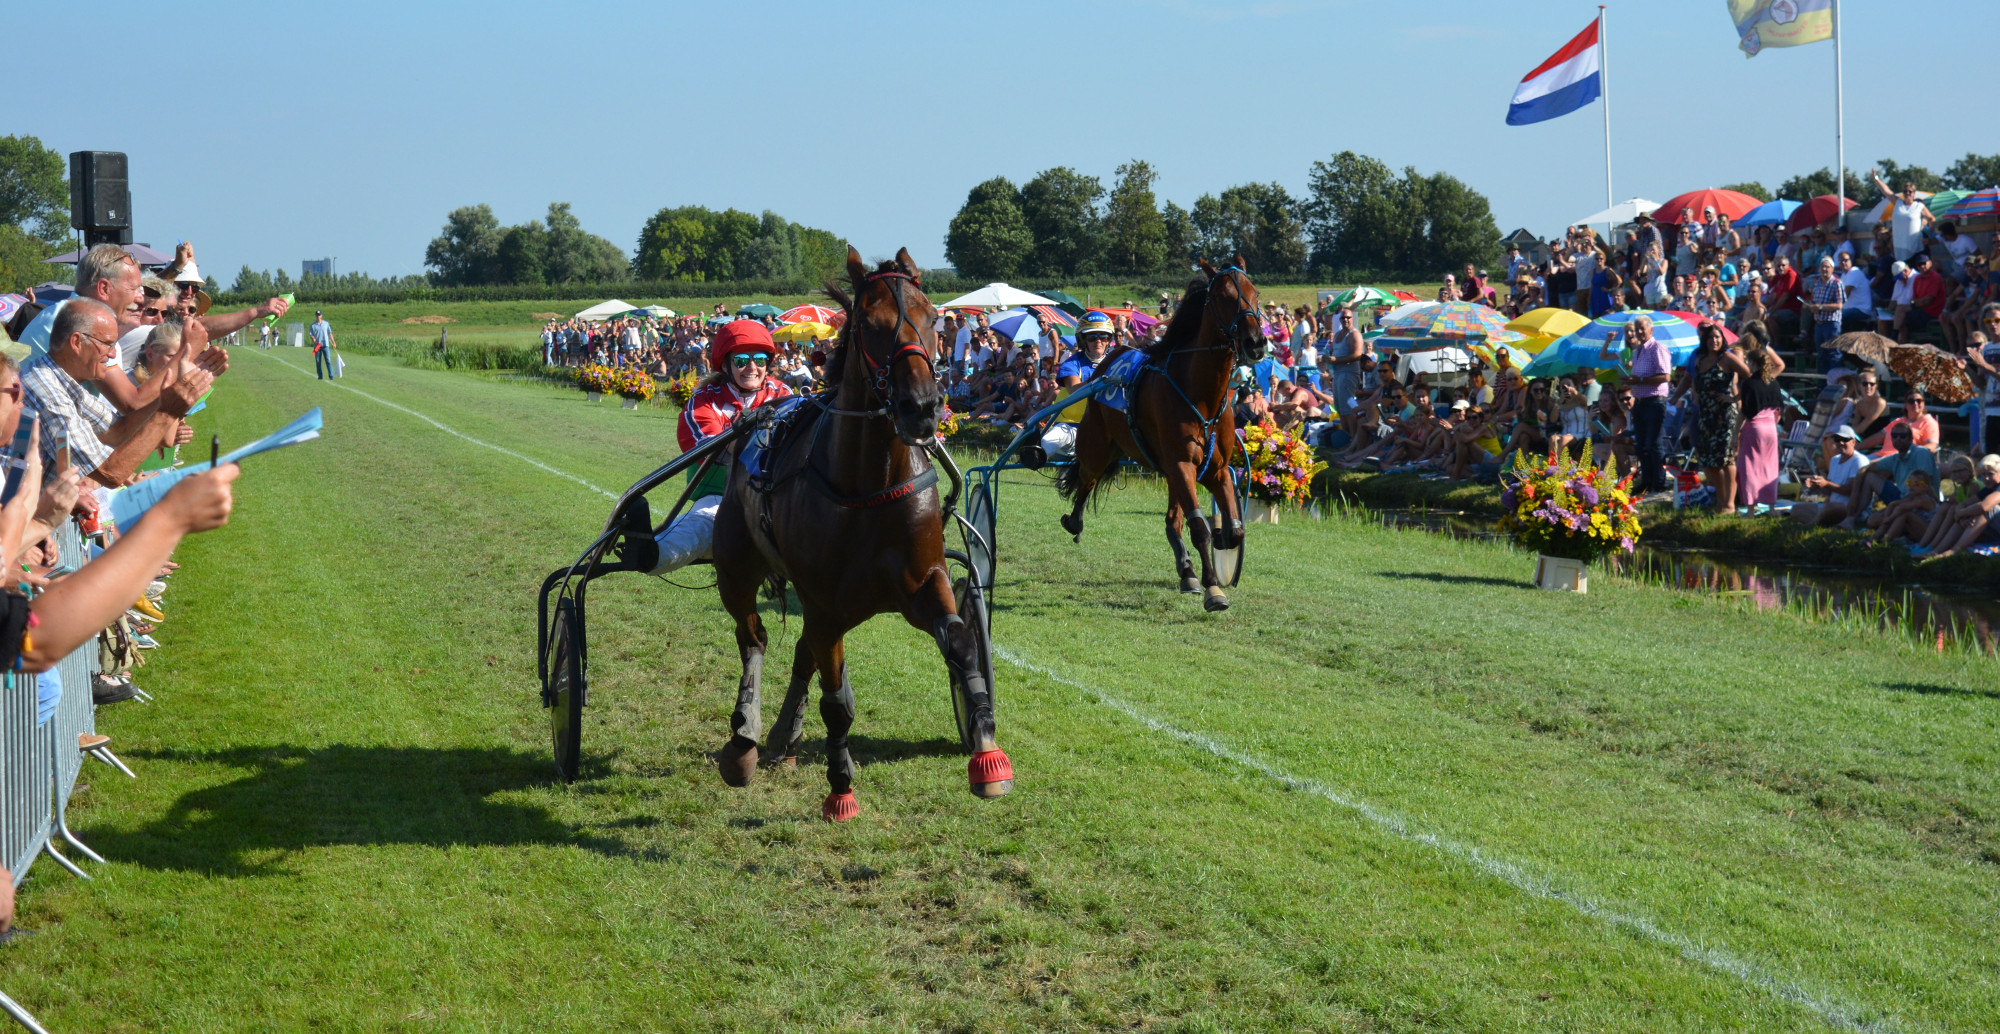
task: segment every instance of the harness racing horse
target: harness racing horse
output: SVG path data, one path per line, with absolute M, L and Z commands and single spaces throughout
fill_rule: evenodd
M 921 290 L 918 270 L 906 249 L 871 273 L 851 247 L 846 262 L 852 297 L 832 282 L 826 286 L 847 317 L 828 363 L 828 395 L 800 406 L 794 428 L 773 444 L 756 482 L 741 463 L 734 465 L 714 528 L 713 559 L 721 601 L 732 617 L 743 669 L 729 741 L 717 757 L 722 779 L 731 786 L 747 785 L 759 760 L 761 673 L 768 635 L 756 608 L 760 587 L 790 583 L 802 604 L 803 626 L 785 699 L 764 748 L 774 759 L 795 764 L 810 678 L 819 673 L 830 791 L 821 808 L 825 819 L 842 823 L 858 814 L 848 740 L 856 709 L 844 659 L 844 634 L 876 614 L 896 613 L 935 639 L 970 708 L 966 737 L 974 753 L 968 767 L 971 793 L 986 799 L 1012 789 L 1011 763 L 996 745 L 991 690 L 978 663 L 976 635 L 959 616 L 945 557 L 943 515 L 927 447 L 934 445 L 946 401 L 934 371 L 941 354 L 933 323 L 937 312 Z
M 1257 363 L 1266 351 L 1255 287 L 1243 270 L 1240 254 L 1234 264 L 1219 271 L 1205 260 L 1199 264 L 1207 278 L 1192 280 L 1162 339 L 1148 348 L 1125 393 L 1129 407 L 1121 412 L 1098 395 L 1091 396 L 1077 432 L 1074 463 L 1057 477 L 1057 491 L 1074 506 L 1061 520 L 1064 529 L 1080 540 L 1085 502 L 1121 453 L 1160 474 L 1167 482 L 1169 500 L 1165 523 L 1183 593 L 1203 593 L 1205 610 L 1221 611 L 1230 605 L 1216 570 L 1214 548 L 1235 549 L 1245 533 L 1228 459 L 1237 447 L 1229 379 L 1237 366 Z M 1213 537 L 1199 507 L 1197 484 L 1207 488 L 1222 514 Z M 1191 515 L 1191 535 L 1202 562 L 1198 581 L 1181 534 Z M 1131 350 L 1127 349 L 1107 358 L 1100 371 Z

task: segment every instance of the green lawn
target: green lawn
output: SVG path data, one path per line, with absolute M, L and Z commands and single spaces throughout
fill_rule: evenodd
M 1001 500 L 1000 715 L 1018 789 L 991 803 L 967 795 L 941 663 L 926 636 L 883 618 L 850 636 L 861 818 L 840 828 L 817 819 L 824 773 L 813 764 L 729 791 L 706 757 L 723 742 L 738 666 L 715 596 L 622 575 L 592 593 L 593 692 L 584 781 L 556 787 L 533 679 L 534 587 L 600 528 L 612 494 L 671 454 L 671 410 L 624 411 L 565 390 L 350 357 L 348 391 L 312 380 L 303 352 L 239 350 L 202 427 L 239 443 L 323 405 L 325 439 L 252 460 L 231 526 L 184 547 L 157 660 L 139 678 L 159 699 L 99 715 L 139 782 L 93 764 L 73 824 L 110 861 L 93 884 L 38 865 L 23 897 L 23 922 L 43 933 L 6 950 L 2 988 L 57 1030 L 959 1030 L 1720 1031 L 1993 1029 L 2000 1016 L 1996 682 L 1989 662 L 1723 601 L 1599 579 L 1583 598 L 1532 590 L 1529 558 L 1502 548 L 1338 521 L 1253 527 L 1245 581 L 1222 616 L 1172 592 L 1154 484 L 1113 491 L 1077 546 L 1057 529 L 1054 494 L 1034 475 L 1013 474 Z M 788 658 L 797 615 L 774 627 L 773 657 Z M 458 436 L 375 400 L 427 414 Z

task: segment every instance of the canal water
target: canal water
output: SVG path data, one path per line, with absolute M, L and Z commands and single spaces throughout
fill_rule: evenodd
M 1632 556 L 1612 561 L 1618 572 L 1648 582 L 1696 592 L 1743 598 L 1761 610 L 1794 607 L 1835 617 L 1855 618 L 1945 646 L 1972 646 L 1992 654 L 2000 644 L 2000 603 L 1987 596 L 1956 593 L 1930 585 L 1885 583 L 1879 576 L 1807 565 L 1759 560 L 1706 551 L 1642 543 Z M 1492 518 L 1451 511 L 1386 509 L 1369 511 L 1391 527 L 1420 529 L 1457 538 L 1503 539 Z

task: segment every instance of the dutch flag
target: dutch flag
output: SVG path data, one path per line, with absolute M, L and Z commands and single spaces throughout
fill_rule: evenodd
M 1593 20 L 1589 26 L 1525 77 L 1515 91 L 1506 120 L 1509 125 L 1527 125 L 1568 114 L 1599 99 L 1602 89 L 1602 69 L 1599 42 L 1599 20 Z

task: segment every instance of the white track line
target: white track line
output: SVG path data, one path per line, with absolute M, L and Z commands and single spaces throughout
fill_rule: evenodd
M 1724 948 L 1701 945 L 1685 935 L 1662 928 L 1650 919 L 1618 910 L 1562 886 L 1550 878 L 1466 844 L 1415 828 L 1399 814 L 1381 809 L 1317 781 L 1294 775 L 1271 763 L 1229 747 L 1205 735 L 1185 730 L 1152 716 L 1127 703 L 1027 659 L 996 643 L 995 654 L 1013 665 L 1069 687 L 1149 728 L 1257 773 L 1293 791 L 1309 793 L 1351 812 L 1394 836 L 1473 866 L 1484 874 L 1536 898 L 1564 904 L 1583 915 L 1671 948 L 1689 961 L 1744 982 L 1779 999 L 1812 1012 L 1828 1024 L 1841 1029 L 1888 1034 L 1902 1029 L 1888 1018 L 1865 1018 L 1863 1011 L 1774 976 L 1748 960 Z M 467 441 L 521 460 L 551 474 L 580 484 L 608 497 L 617 496 L 583 479 L 507 449 L 467 436 L 421 413 L 334 381 L 333 385 L 418 419 Z M 303 369 L 277 358 L 280 364 L 306 374 Z
M 469 442 L 520 460 L 553 475 L 578 483 L 608 498 L 617 499 L 618 495 L 593 484 L 581 477 L 565 472 L 510 449 L 474 438 L 444 424 L 429 416 L 341 383 L 341 379 L 332 379 L 329 384 L 421 420 L 440 430 Z M 304 369 L 271 355 L 271 359 L 304 375 L 310 375 Z M 264 349 L 257 349 L 250 354 L 260 354 Z
M 1562 903 L 1589 917 L 1670 947 L 1689 961 L 1736 978 L 1785 1001 L 1807 1009 L 1832 1026 L 1855 1031 L 1886 1032 L 1899 1030 L 1889 1019 L 1865 1019 L 1855 1007 L 1820 996 L 1770 974 L 1753 963 L 1725 949 L 1698 944 L 1687 936 L 1662 928 L 1649 919 L 1618 910 L 1562 886 L 1549 877 L 1531 872 L 1518 864 L 1488 855 L 1478 848 L 1415 828 L 1399 814 L 1381 809 L 1313 779 L 1297 776 L 1271 763 L 1229 747 L 1208 736 L 1185 730 L 1152 716 L 1127 703 L 1020 656 L 1004 646 L 994 644 L 995 655 L 1018 667 L 1073 689 L 1151 729 L 1253 771 L 1293 791 L 1311 794 L 1362 817 L 1367 822 L 1397 837 L 1467 863 L 1483 873 L 1536 898 Z

